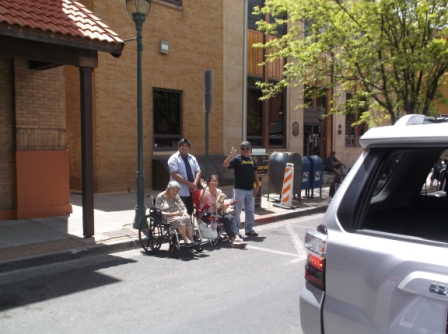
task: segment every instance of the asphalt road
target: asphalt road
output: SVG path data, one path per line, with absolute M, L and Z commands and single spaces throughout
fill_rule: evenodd
M 302 333 L 299 315 L 299 293 L 303 283 L 305 253 L 303 243 L 304 233 L 321 222 L 323 214 L 258 226 L 259 237 L 249 239 L 247 249 L 234 249 L 226 242 L 213 247 L 207 246 L 202 253 L 184 252 L 178 260 L 169 257 L 166 245 L 155 255 L 147 255 L 138 250 L 93 257 L 0 275 L 0 332 L 5 333 L 181 333 Z

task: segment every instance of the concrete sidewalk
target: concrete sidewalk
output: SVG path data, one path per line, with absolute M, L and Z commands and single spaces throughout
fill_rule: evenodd
M 95 195 L 94 202 L 95 236 L 91 238 L 83 238 L 82 205 L 82 197 L 80 193 L 71 193 L 71 202 L 74 211 L 71 215 L 23 220 L 10 220 L 0 221 L 0 273 L 61 261 L 65 261 L 98 254 L 110 253 L 139 248 L 138 231 L 132 227 L 135 214 L 136 192 L 130 193 Z M 255 220 L 257 225 L 318 213 L 324 212 L 329 204 L 328 193 L 328 187 L 322 189 L 322 197 L 319 196 L 320 189 L 314 189 L 314 198 L 307 198 L 303 190 L 301 200 L 293 200 L 293 208 L 284 208 L 276 206 L 279 198 L 278 194 L 262 195 L 261 208 L 255 209 Z M 221 187 L 228 198 L 232 198 L 232 187 Z M 156 197 L 159 191 L 147 191 L 145 195 L 152 195 Z M 244 221 L 244 210 L 241 216 L 242 228 Z

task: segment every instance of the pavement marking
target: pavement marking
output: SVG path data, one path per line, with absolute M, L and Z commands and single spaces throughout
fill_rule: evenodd
M 298 256 L 296 254 L 280 251 L 270 249 L 254 246 L 249 246 L 249 245 L 245 248 L 251 249 L 263 251 L 277 254 L 289 256 L 296 257 Z
M 303 244 L 300 239 L 294 231 L 291 225 L 286 225 L 286 228 L 287 230 L 290 234 L 293 241 L 294 247 L 296 248 L 298 255 L 300 259 L 305 259 L 306 257 L 306 252 Z

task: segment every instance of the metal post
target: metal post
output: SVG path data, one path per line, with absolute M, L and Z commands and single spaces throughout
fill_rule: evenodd
M 144 201 L 144 197 L 145 177 L 143 169 L 143 131 L 142 108 L 142 52 L 143 48 L 142 39 L 142 26 L 146 16 L 140 13 L 133 13 L 132 15 L 136 26 L 137 34 L 137 115 L 138 147 L 138 169 L 136 173 L 137 183 L 137 204 L 135 208 L 135 218 L 133 224 L 134 228 L 138 229 L 141 221 L 146 213 L 146 207 Z
M 94 194 L 93 155 L 93 132 L 92 109 L 92 74 L 93 68 L 80 66 L 79 69 L 80 73 L 81 109 L 81 137 L 82 187 L 83 233 L 84 237 L 88 238 L 94 236 Z
M 209 178 L 209 112 L 205 112 L 205 172 L 204 179 L 208 180 Z
M 244 15 L 243 48 L 243 100 L 242 131 L 242 136 L 244 142 L 247 138 L 247 72 L 247 68 L 248 48 L 247 44 L 248 24 L 248 0 L 244 0 Z
M 213 106 L 213 70 L 205 70 L 204 75 L 204 89 L 205 123 L 205 173 L 204 178 L 207 179 L 209 178 L 209 119 L 209 113 L 212 112 Z

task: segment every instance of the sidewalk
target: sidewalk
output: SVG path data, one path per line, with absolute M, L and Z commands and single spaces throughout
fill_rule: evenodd
M 94 202 L 95 236 L 91 238 L 83 238 L 82 207 L 82 197 L 80 193 L 71 193 L 71 202 L 74 212 L 70 215 L 45 218 L 38 218 L 23 220 L 8 220 L 0 221 L 0 273 L 31 267 L 54 262 L 70 260 L 92 255 L 116 252 L 139 248 L 138 231 L 132 227 L 135 213 L 136 193 L 128 193 L 95 195 Z M 328 195 L 329 187 L 322 188 L 322 197 L 319 196 L 320 189 L 314 189 L 314 198 L 307 199 L 303 190 L 301 200 L 293 200 L 293 208 L 284 208 L 276 206 L 280 197 L 276 194 L 262 195 L 261 208 L 255 208 L 255 224 L 259 225 L 312 214 L 324 212 L 329 204 Z M 232 197 L 232 187 L 221 187 L 228 199 Z M 145 195 L 152 195 L 156 197 L 159 191 L 147 191 Z M 242 228 L 244 225 L 244 210 L 241 216 Z

